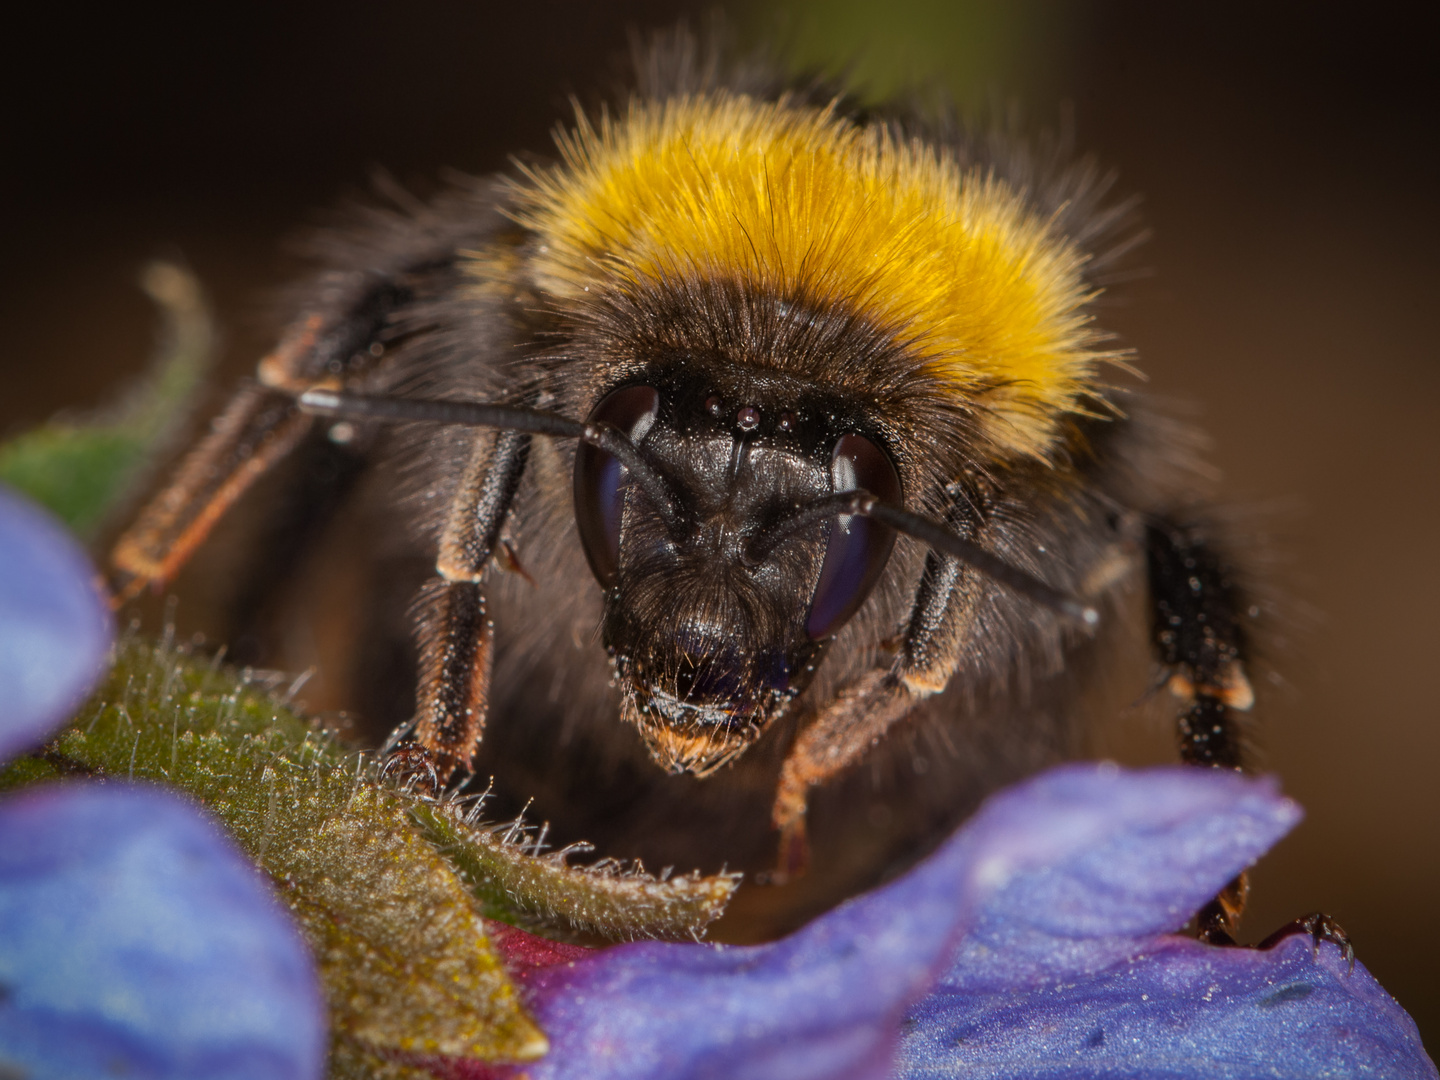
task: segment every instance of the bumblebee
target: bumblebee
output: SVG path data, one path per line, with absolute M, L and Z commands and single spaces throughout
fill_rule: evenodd
M 1111 384 L 1134 359 L 1114 346 L 1095 315 L 1104 272 L 1127 242 L 1128 208 L 1108 205 L 1101 174 L 1008 139 L 858 107 L 822 84 L 791 85 L 722 65 L 681 34 L 643 56 L 633 95 L 616 110 L 582 111 L 557 134 L 558 159 L 454 184 L 431 200 L 369 211 L 321 241 L 321 267 L 299 292 L 292 324 L 114 549 L 118 597 L 170 582 L 227 510 L 271 471 L 352 571 L 329 616 L 330 636 L 346 639 L 352 701 L 373 722 L 397 727 L 386 749 L 388 770 L 437 791 L 475 773 L 608 855 L 763 869 L 813 910 L 890 872 L 991 790 L 1077 750 L 1083 684 L 1130 592 L 1144 590 L 1159 680 L 1177 699 L 1179 758 L 1198 767 L 1243 768 L 1254 606 L 1205 520 L 1192 439 L 1136 392 Z M 1240 880 L 1202 914 L 1202 930 L 1218 939 L 1232 932 L 1244 898 Z

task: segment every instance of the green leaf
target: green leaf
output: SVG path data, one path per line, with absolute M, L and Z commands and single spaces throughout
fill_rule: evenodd
M 591 866 L 573 866 L 567 861 L 574 848 L 546 855 L 526 855 L 524 838 L 515 824 L 501 829 L 477 829 L 469 825 L 453 804 L 418 802 L 410 811 L 427 836 L 450 860 L 492 917 L 559 938 L 564 928 L 612 939 L 655 938 L 700 940 L 708 926 L 722 914 L 742 875 L 724 874 L 706 877 L 694 872 L 660 879 L 610 860 Z
M 176 265 L 157 262 L 148 266 L 142 278 L 142 286 L 162 311 L 163 327 L 160 345 L 148 375 L 117 405 L 86 418 L 53 420 L 0 446 L 0 482 L 5 482 L 51 510 L 82 538 L 91 538 L 115 509 L 124 503 L 144 478 L 148 467 L 182 425 L 212 358 L 215 335 L 202 292 L 194 277 Z

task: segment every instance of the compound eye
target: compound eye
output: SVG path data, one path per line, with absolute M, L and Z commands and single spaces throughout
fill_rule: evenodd
M 831 636 L 862 606 L 884 568 L 894 542 L 893 530 L 865 516 L 840 516 L 831 523 L 826 553 L 805 627 L 810 638 L 816 641 Z M 848 433 L 837 442 L 831 464 L 832 488 L 836 493 L 860 488 L 895 506 L 901 503 L 900 481 L 892 462 L 882 450 L 863 436 Z
M 577 450 L 574 483 L 574 499 L 577 525 L 584 552 L 596 577 L 606 589 L 613 585 L 619 558 L 620 531 L 629 472 L 613 455 L 589 444 L 581 443 Z M 609 423 L 638 445 L 649 431 L 656 418 L 659 400 L 657 390 L 647 386 L 628 386 L 615 390 L 602 399 L 590 414 L 589 423 Z

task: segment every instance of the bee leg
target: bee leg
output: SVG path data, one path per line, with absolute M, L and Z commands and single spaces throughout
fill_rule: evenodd
M 225 513 L 256 480 L 297 447 L 316 421 L 296 408 L 293 398 L 299 392 L 325 379 L 351 378 L 367 373 L 384 351 L 382 340 L 398 309 L 413 301 L 419 276 L 442 269 L 442 264 L 433 259 L 402 267 L 393 276 L 372 275 L 324 300 L 319 309 L 294 323 L 273 352 L 261 361 L 257 372 L 260 385 L 244 384 L 211 425 L 210 431 L 181 463 L 172 480 L 155 496 L 113 548 L 112 561 L 117 570 L 112 601 L 117 608 L 149 587 L 160 586 L 173 579 Z
M 1222 559 L 1197 530 L 1163 522 L 1147 526 L 1145 539 L 1152 613 L 1152 637 L 1171 692 L 1182 702 L 1177 727 L 1181 760 L 1200 767 L 1243 769 L 1245 754 L 1243 715 L 1253 706 L 1254 694 L 1244 669 L 1249 649 L 1242 620 L 1246 602 Z M 1248 877 L 1243 872 L 1202 909 L 1197 920 L 1197 936 L 1216 944 L 1232 944 L 1248 897 Z
M 420 668 L 416 718 L 393 738 L 383 770 L 433 794 L 458 771 L 469 771 L 483 734 L 493 653 L 493 637 L 481 584 L 486 565 L 499 544 L 502 530 L 525 470 L 530 437 L 513 431 L 477 434 L 470 460 L 450 506 L 440 545 L 436 577 L 425 587 L 417 603 Z
M 251 384 L 243 387 L 212 423 L 210 432 L 184 459 L 171 482 L 156 495 L 113 548 L 111 559 L 118 572 L 113 584 L 112 605 L 118 607 L 139 595 L 147 587 L 158 587 L 173 579 L 224 513 L 260 477 L 297 446 L 313 424 L 313 418 L 299 412 L 290 396 Z
M 1243 871 L 1197 912 L 1195 928 L 1198 939 L 1214 945 L 1235 945 L 1235 933 L 1247 902 L 1250 887 L 1248 873 Z
M 1248 604 L 1221 557 L 1206 541 L 1199 530 L 1168 523 L 1152 523 L 1146 530 L 1148 574 L 1153 611 L 1152 635 L 1172 693 L 1181 701 L 1178 729 L 1180 755 L 1185 764 L 1242 770 L 1246 763 L 1246 716 L 1255 699 L 1244 668 L 1250 649 L 1242 620 Z M 1233 946 L 1249 892 L 1248 874 L 1242 872 L 1201 909 L 1196 918 L 1196 936 L 1210 944 Z M 1317 944 L 1324 939 L 1336 942 L 1353 962 L 1353 948 L 1340 925 L 1328 916 L 1316 914 L 1286 925 L 1257 947 L 1271 948 L 1289 934 L 1310 933 Z
M 320 300 L 315 308 L 290 326 L 275 349 L 258 363 L 257 378 L 265 386 L 295 395 L 327 380 L 351 382 L 372 372 L 384 359 L 388 339 L 397 334 L 397 316 L 436 286 L 431 279 L 441 279 L 454 270 L 454 257 L 427 253 L 398 260 L 395 266 L 359 275 Z
M 772 826 L 781 832 L 777 868 L 767 879 L 778 885 L 805 872 L 809 861 L 809 847 L 804 824 L 810 788 L 831 778 L 858 760 L 893 724 L 909 712 L 922 698 L 907 687 L 893 671 L 873 670 L 840 691 L 835 701 L 801 732 L 782 765 L 781 778 L 772 812 Z
M 894 725 L 926 698 L 944 690 L 959 663 L 962 614 L 974 600 L 974 592 L 965 587 L 966 573 L 959 561 L 933 552 L 929 555 L 895 659 L 888 668 L 869 671 L 839 693 L 835 701 L 801 732 L 784 763 L 772 815 L 772 825 L 781 833 L 777 869 L 768 879 L 778 884 L 805 871 L 809 856 L 805 819 L 809 790 L 855 763 Z M 968 537 L 969 516 L 958 510 L 950 514 L 950 526 Z
M 1255 947 L 1260 950 L 1272 949 L 1291 936 L 1302 934 L 1310 936 L 1316 951 L 1323 942 L 1328 942 L 1337 946 L 1347 961 L 1349 970 L 1353 972 L 1355 960 L 1355 953 L 1353 945 L 1345 931 L 1335 919 L 1323 913 L 1315 912 L 1287 923 L 1268 936 Z
M 1244 768 L 1245 736 L 1242 718 L 1254 704 L 1254 694 L 1244 668 L 1249 648 L 1242 620 L 1246 603 L 1223 561 L 1195 530 L 1152 523 L 1146 531 L 1149 588 L 1153 607 L 1152 636 L 1171 691 L 1182 703 L 1178 729 L 1181 759 L 1187 764 L 1234 769 Z
M 417 600 L 420 671 L 415 720 L 404 729 L 414 733 L 394 743 L 386 753 L 381 772 L 430 795 L 436 794 L 459 770 L 468 770 L 483 733 L 493 653 L 493 634 L 480 584 L 439 578 L 428 583 Z

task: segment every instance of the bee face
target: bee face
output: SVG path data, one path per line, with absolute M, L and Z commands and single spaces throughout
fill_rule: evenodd
M 894 537 L 885 525 L 855 516 L 790 526 L 796 513 L 825 496 L 862 487 L 898 503 L 901 489 L 894 465 L 869 433 L 860 405 L 813 381 L 689 356 L 649 366 L 603 396 L 589 421 L 612 425 L 626 435 L 664 483 L 660 493 L 635 482 L 617 457 L 591 445 L 576 454 L 575 513 L 590 566 L 607 593 L 601 630 L 622 690 L 622 716 L 639 728 L 656 760 L 670 770 L 708 774 L 753 743 L 807 686 L 830 640 L 865 601 L 887 564 Z M 669 520 L 655 503 L 668 496 L 675 505 Z

